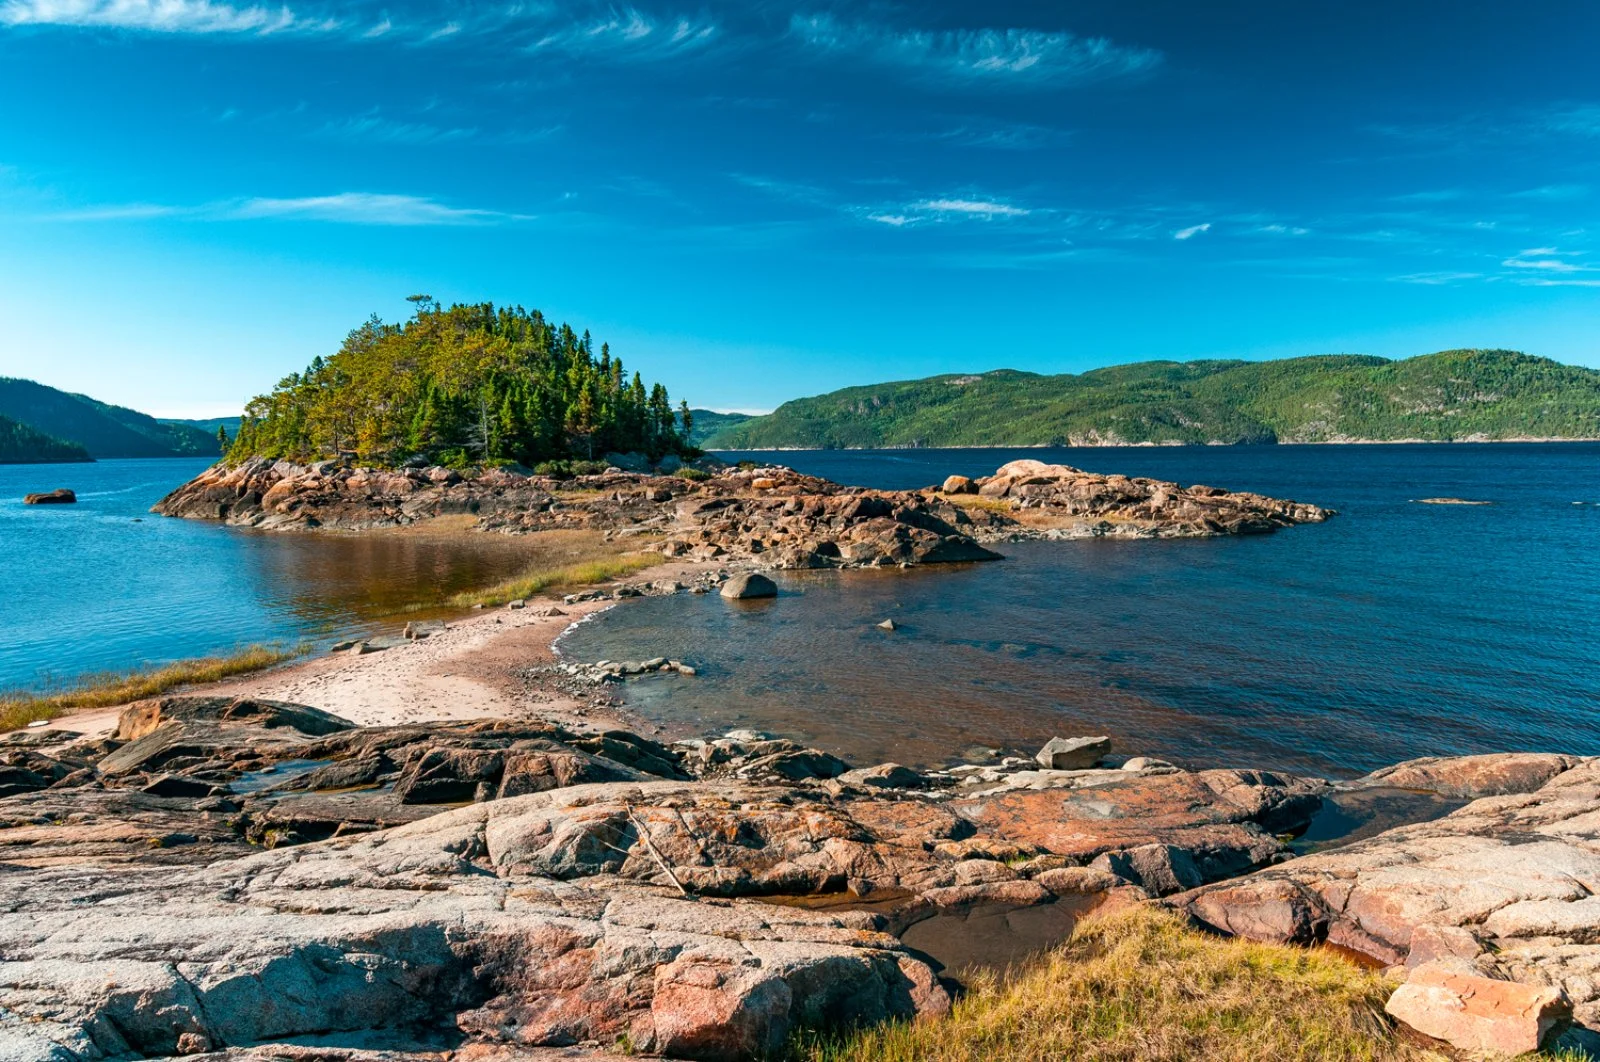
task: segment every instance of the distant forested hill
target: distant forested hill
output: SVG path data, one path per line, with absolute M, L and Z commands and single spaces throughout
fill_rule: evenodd
M 717 450 L 759 448 L 1164 443 L 1238 443 L 1539 438 L 1600 439 L 1600 372 L 1504 350 L 1456 350 L 1396 361 L 1364 356 L 1321 356 L 1263 362 L 1226 361 L 1148 362 L 1105 368 L 1077 375 L 1046 376 L 1009 370 L 851 388 L 787 403 L 773 413 L 722 429 L 704 444 Z
M 214 439 L 220 426 L 224 428 L 230 439 L 236 435 L 241 421 L 241 415 L 197 419 L 157 418 L 163 424 L 187 427 L 203 432 Z
M 703 446 L 706 440 L 724 430 L 752 419 L 752 415 L 740 413 L 725 413 L 702 409 L 692 409 L 691 414 L 692 418 L 691 443 L 697 446 Z
M 301 460 L 346 457 L 376 465 L 392 465 L 416 459 L 454 465 L 520 462 L 527 465 L 637 451 L 655 458 L 691 450 L 680 421 L 688 406 L 675 411 L 663 384 L 646 385 L 637 371 L 630 376 L 604 343 L 597 352 L 589 335 L 548 321 L 537 311 L 480 304 L 442 307 L 427 296 L 415 296 L 416 316 L 393 325 L 374 318 L 350 333 L 337 352 L 282 380 L 272 392 L 250 401 L 228 457 L 231 462 L 255 456 Z
M 213 456 L 220 454 L 215 435 L 182 425 L 164 424 L 144 414 L 22 379 L 0 378 L 0 414 L 48 436 L 82 445 L 94 458 Z
M 83 462 L 93 460 L 82 446 L 53 438 L 7 417 L 0 416 L 0 463 L 38 463 Z

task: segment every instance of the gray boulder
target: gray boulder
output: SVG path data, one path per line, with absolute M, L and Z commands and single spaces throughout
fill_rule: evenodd
M 725 582 L 720 589 L 720 594 L 723 598 L 733 600 L 744 600 L 777 597 L 778 587 L 772 579 L 758 573 L 743 573 L 734 576 Z
M 1059 770 L 1080 770 L 1093 767 L 1105 756 L 1110 753 L 1112 745 L 1109 737 L 1052 738 L 1036 755 L 1036 760 L 1045 768 Z

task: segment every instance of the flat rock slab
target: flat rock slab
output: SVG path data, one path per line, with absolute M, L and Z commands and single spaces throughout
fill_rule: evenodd
M 536 838 L 552 824 L 549 794 L 468 807 L 367 837 L 268 852 L 203 867 L 46 868 L 0 875 L 0 1042 L 17 1058 L 157 1057 L 317 1034 L 445 1025 L 492 1043 L 552 1045 L 627 1037 L 642 1048 L 689 1058 L 740 1059 L 776 1050 L 796 1024 L 843 1020 L 875 1021 L 942 1011 L 949 1003 L 932 970 L 862 914 L 831 914 L 713 900 L 689 901 L 666 889 L 601 874 L 570 882 L 519 870 L 517 853 L 538 849 Z M 587 794 L 569 790 L 565 799 L 581 803 Z
M 1394 992 L 1385 1007 L 1387 1013 L 1424 1034 L 1476 1055 L 1518 1056 L 1538 1051 L 1559 1024 L 1570 1017 L 1571 1007 L 1560 989 L 1547 986 L 1533 986 L 1462 973 L 1440 963 L 1429 963 L 1414 969 L 1404 984 Z
M 1325 940 L 1391 965 L 1449 958 L 1481 976 L 1565 990 L 1580 1028 L 1600 1032 L 1600 857 L 1600 761 L 1571 759 L 1571 766 L 1538 785 L 1543 769 L 1529 772 L 1527 757 L 1509 756 L 1501 767 L 1481 756 L 1462 766 L 1482 785 L 1500 788 L 1512 777 L 1524 777 L 1534 790 L 1481 798 L 1440 819 L 1395 829 L 1337 850 L 1294 860 L 1234 881 L 1207 886 L 1173 898 L 1174 903 L 1218 930 L 1256 939 L 1308 943 Z M 1436 773 L 1446 768 L 1435 760 L 1427 769 Z

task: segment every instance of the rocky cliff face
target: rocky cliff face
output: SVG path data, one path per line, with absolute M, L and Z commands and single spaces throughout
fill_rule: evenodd
M 997 556 L 981 543 L 1037 537 L 1181 537 L 1262 532 L 1328 518 L 1330 510 L 1251 494 L 1119 476 L 1103 476 L 1034 461 L 1012 462 L 990 477 L 974 481 L 954 477 L 938 489 L 904 492 L 850 488 L 781 468 L 723 471 L 707 480 L 617 472 L 563 481 L 494 469 L 468 478 L 446 469 L 383 471 L 253 460 L 234 467 L 217 466 L 174 492 L 155 507 L 158 513 L 270 529 L 327 527 L 354 530 L 398 526 L 446 515 L 473 514 L 481 529 L 513 533 L 581 528 L 637 537 L 640 545 L 675 556 L 744 558 L 777 567 L 850 567 L 983 560 Z

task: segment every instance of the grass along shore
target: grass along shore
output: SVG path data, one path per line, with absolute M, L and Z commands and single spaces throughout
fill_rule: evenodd
M 14 730 L 33 722 L 51 719 L 73 711 L 113 706 L 159 695 L 180 687 L 214 682 L 274 666 L 296 658 L 309 649 L 303 645 L 292 647 L 253 645 L 230 654 L 176 662 L 154 668 L 85 676 L 66 689 L 40 693 L 18 692 L 0 694 L 0 731 Z
M 1085 1062 L 1441 1062 L 1458 1057 L 1398 1028 L 1382 1012 L 1393 986 L 1380 975 L 1326 950 L 1257 943 L 1200 933 L 1174 912 L 1144 906 L 1084 921 L 1066 944 L 1006 976 L 980 976 L 946 1018 L 884 1025 L 836 1036 L 802 1035 L 791 1044 L 791 1062 L 1035 1062 L 1044 1058 Z M 1580 1055 L 1543 1053 L 1525 1058 L 1577 1062 Z
M 180 661 L 152 668 L 87 675 L 65 688 L 38 692 L 24 690 L 0 692 L 0 733 L 77 711 L 114 706 L 163 694 L 178 688 L 213 683 L 286 663 L 308 653 L 313 646 L 306 643 L 294 646 L 252 645 L 230 654 Z M 401 613 L 470 608 L 475 605 L 492 606 L 550 591 L 567 591 L 627 577 L 664 562 L 658 554 L 621 553 L 587 533 L 551 532 L 552 548 L 540 550 L 521 573 L 486 588 L 457 593 L 442 601 L 412 605 Z
M 536 564 L 518 575 L 485 589 L 460 593 L 450 597 L 448 605 L 459 608 L 498 605 L 553 590 L 569 590 L 606 582 L 638 573 L 662 563 L 664 559 L 660 555 L 627 553 L 598 557 L 551 566 Z

